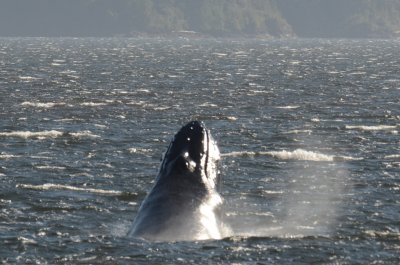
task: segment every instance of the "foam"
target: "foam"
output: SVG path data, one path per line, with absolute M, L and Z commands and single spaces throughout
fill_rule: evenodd
M 297 149 L 293 151 L 288 151 L 284 150 L 280 151 L 259 151 L 255 152 L 251 151 L 245 151 L 233 152 L 221 154 L 221 157 L 238 157 L 267 156 L 271 156 L 278 159 L 285 160 L 290 160 L 313 161 L 322 161 L 329 162 L 336 161 L 359 160 L 356 158 L 345 156 L 338 156 L 328 155 L 316 152 L 301 149 Z
M 300 134 L 304 133 L 305 134 L 309 134 L 309 136 L 312 132 L 312 130 L 292 130 L 285 132 L 288 134 Z
M 92 138 L 99 138 L 100 136 L 94 134 L 90 131 L 86 130 L 87 131 L 69 132 L 68 133 L 64 132 L 55 130 L 47 130 L 43 131 L 36 132 L 26 131 L 18 131 L 4 132 L 0 132 L 0 137 L 11 137 L 27 139 L 33 138 L 34 139 L 39 139 L 56 138 L 64 136 L 69 136 L 77 138 L 87 137 Z
M 400 125 L 384 125 L 370 126 L 360 125 L 354 126 L 350 125 L 346 125 L 345 128 L 350 130 L 354 130 L 371 131 L 383 131 L 394 130 L 400 127 L 398 126 Z
M 54 166 L 50 166 L 47 165 L 43 166 L 36 166 L 34 167 L 38 169 L 49 170 L 65 170 L 66 168 L 67 167 Z
M 284 151 L 274 151 L 268 152 L 271 156 L 284 160 L 296 160 L 315 161 L 334 161 L 334 156 L 328 155 L 323 154 L 310 151 L 308 151 L 301 149 L 295 149 L 297 150 L 291 152 L 283 150 Z
M 58 184 L 46 183 L 47 184 L 38 185 L 22 184 L 18 184 L 17 183 L 16 188 L 27 189 L 43 191 L 54 190 L 64 190 L 81 192 L 85 192 L 97 194 L 108 195 L 123 195 L 123 192 L 114 190 L 108 190 L 89 188 L 84 188 L 67 185 Z
M 20 157 L 20 156 L 9 154 L 2 152 L 0 154 L 0 159 L 8 160 L 9 159 L 16 158 Z
M 87 106 L 92 107 L 103 106 L 107 105 L 107 103 L 101 102 L 84 102 L 79 105 L 83 106 Z
M 49 102 L 45 103 L 39 102 L 32 102 L 26 101 L 21 103 L 21 106 L 29 107 L 44 108 L 51 108 L 57 106 L 61 106 L 65 105 L 65 103 L 61 103 Z
M 278 106 L 275 108 L 282 109 L 296 109 L 300 107 L 301 106 L 295 105 L 291 105 L 287 106 Z
M 142 148 L 137 148 L 131 147 L 133 148 L 128 148 L 128 152 L 134 154 L 132 153 L 143 154 L 148 154 L 152 152 L 154 150 L 150 149 Z
M 41 79 L 37 77 L 27 76 L 19 76 L 19 79 L 25 81 L 30 81 L 39 80 Z
M 31 138 L 36 138 L 40 139 L 49 138 L 56 138 L 62 136 L 64 133 L 60 131 L 54 130 L 48 130 L 44 131 L 37 132 L 25 131 L 20 131 L 4 132 L 0 132 L 0 137 L 13 137 L 26 139 Z
M 67 133 L 73 137 L 80 138 L 84 137 L 95 138 L 100 138 L 100 136 L 94 134 L 90 131 L 87 130 L 83 131 L 75 132 Z
M 391 155 L 387 155 L 383 158 L 387 159 L 391 159 L 400 158 L 400 154 L 393 154 Z

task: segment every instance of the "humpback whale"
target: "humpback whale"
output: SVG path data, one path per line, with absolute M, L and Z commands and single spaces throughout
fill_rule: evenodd
M 220 210 L 223 200 L 218 192 L 221 182 L 217 166 L 220 158 L 219 150 L 213 138 L 202 122 L 192 121 L 181 128 L 171 142 L 164 156 L 154 185 L 143 201 L 135 218 L 128 236 L 140 238 L 152 241 L 181 241 L 215 239 L 220 239 L 222 236 L 221 232 L 223 227 L 220 216 Z

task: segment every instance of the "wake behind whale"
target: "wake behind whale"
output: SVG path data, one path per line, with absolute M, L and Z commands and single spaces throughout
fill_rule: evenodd
M 156 241 L 200 240 L 207 239 L 219 239 L 223 237 L 223 225 L 220 219 L 220 210 L 223 200 L 218 191 L 221 181 L 218 172 L 217 165 L 220 158 L 219 150 L 209 131 L 205 127 L 203 123 L 196 121 L 192 121 L 181 128 L 174 138 L 164 156 L 155 184 L 141 205 L 138 213 L 128 234 L 130 236 Z

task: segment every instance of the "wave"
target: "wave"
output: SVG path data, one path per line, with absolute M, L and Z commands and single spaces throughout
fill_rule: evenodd
M 347 125 L 346 124 L 345 129 L 354 130 L 371 131 L 383 131 L 394 130 L 399 128 L 399 125 L 378 125 L 374 126 L 358 125 L 355 126 L 351 125 Z
M 32 81 L 40 80 L 42 78 L 30 76 L 19 76 L 18 78 L 23 81 L 29 82 Z
M 65 170 L 66 168 L 67 167 L 55 166 L 43 165 L 45 166 L 35 166 L 35 168 L 45 170 Z
M 391 159 L 400 158 L 400 154 L 393 154 L 391 155 L 387 155 L 383 158 L 387 159 Z
M 134 153 L 141 154 L 148 154 L 153 152 L 153 150 L 151 149 L 141 148 L 137 148 L 131 147 L 133 148 L 128 148 L 128 152 L 132 154 Z
M 65 103 L 61 103 L 49 102 L 45 103 L 39 102 L 32 102 L 26 101 L 21 103 L 21 106 L 29 107 L 44 108 L 51 108 L 57 106 L 62 106 L 66 105 Z
M 289 134 L 304 134 L 302 133 L 307 134 L 309 135 L 312 134 L 312 130 L 291 130 L 284 133 Z
M 84 130 L 86 131 L 72 132 L 66 133 L 69 135 L 76 138 L 81 138 L 85 137 L 94 138 L 99 138 L 101 137 L 97 135 L 92 133 L 92 132 L 88 130 Z
M 18 131 L 4 132 L 0 132 L 0 137 L 8 137 L 19 138 L 28 139 L 32 138 L 35 139 L 39 139 L 56 138 L 64 136 L 70 136 L 76 138 L 88 137 L 93 138 L 98 138 L 101 136 L 96 135 L 89 131 L 67 132 L 60 131 L 56 130 L 47 130 L 43 131 L 36 132 L 28 131 Z
M 27 139 L 30 138 L 36 138 L 40 139 L 51 138 L 56 138 L 62 136 L 64 133 L 60 131 L 54 130 L 49 130 L 45 131 L 36 132 L 26 131 L 18 131 L 4 132 L 0 132 L 0 137 L 11 137 Z
M 287 106 L 278 106 L 274 108 L 283 109 L 296 109 L 301 107 L 297 105 L 289 105 Z
M 257 152 L 249 151 L 245 151 L 233 152 L 221 154 L 221 157 L 239 157 L 266 156 L 270 156 L 278 159 L 285 160 L 290 160 L 313 161 L 324 161 L 329 162 L 336 161 L 359 160 L 356 158 L 345 156 L 338 156 L 328 155 L 316 152 L 301 149 L 297 149 L 293 151 L 284 151 L 286 150 L 278 151 L 255 151 Z
M 16 187 L 17 188 L 35 190 L 43 191 L 52 190 L 65 190 L 72 191 L 85 192 L 97 194 L 108 195 L 115 195 L 119 196 L 124 194 L 125 193 L 121 191 L 111 190 L 98 189 L 90 188 L 85 188 L 59 184 L 46 183 L 46 184 L 39 185 L 21 184 L 17 184 Z
M 27 107 L 40 108 L 52 108 L 58 106 L 63 106 L 67 105 L 66 103 L 62 102 L 37 102 L 25 101 L 21 103 L 21 106 Z M 114 103 L 111 101 L 109 102 L 83 102 L 78 105 L 82 106 L 87 107 L 92 107 L 105 106 L 111 103 Z M 68 105 L 68 107 L 73 107 L 73 105 Z
M 104 106 L 108 104 L 104 102 L 84 102 L 79 105 L 83 106 L 94 107 L 100 106 Z
M 17 158 L 21 156 L 9 154 L 7 153 L 1 152 L 0 155 L 0 159 L 7 160 L 14 158 Z

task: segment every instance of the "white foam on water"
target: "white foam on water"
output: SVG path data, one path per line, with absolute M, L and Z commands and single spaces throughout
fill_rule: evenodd
M 83 121 L 83 119 L 77 118 L 65 118 L 61 119 L 57 119 L 53 121 L 65 123 L 70 122 L 79 121 Z
M 363 233 L 370 237 L 377 238 L 392 238 L 398 240 L 400 240 L 400 232 L 398 228 L 390 227 L 386 227 L 386 229 L 384 230 L 371 230 L 371 229 L 363 231 Z
M 17 184 L 16 187 L 17 188 L 35 190 L 43 191 L 54 190 L 64 190 L 82 192 L 83 192 L 106 195 L 122 195 L 123 193 L 124 192 L 113 190 L 106 190 L 102 189 L 86 188 L 78 187 L 67 185 L 48 183 L 45 184 L 39 185 L 21 184 Z
M 91 138 L 99 138 L 101 137 L 97 135 L 92 133 L 91 131 L 87 130 L 84 131 L 74 132 L 67 133 L 73 137 L 80 138 L 86 137 Z
M 33 239 L 20 236 L 18 237 L 18 241 L 19 241 L 24 245 L 36 245 L 37 243 L 38 242 Z
M 153 150 L 149 148 L 139 148 L 131 147 L 133 148 L 128 148 L 128 152 L 131 153 L 144 154 L 148 154 L 153 152 Z
M 45 131 L 36 132 L 28 131 L 18 131 L 4 132 L 0 132 L 0 137 L 13 137 L 26 139 L 31 138 L 45 139 L 46 138 L 56 138 L 62 136 L 64 133 L 60 131 L 54 130 L 47 130 Z
M 69 132 L 67 133 L 62 131 L 54 130 L 47 130 L 43 131 L 36 132 L 28 131 L 18 131 L 4 132 L 0 132 L 0 137 L 10 137 L 26 139 L 39 139 L 41 140 L 51 138 L 56 138 L 64 136 L 69 136 L 77 138 L 89 137 L 90 138 L 99 138 L 100 136 L 94 134 L 90 131 L 86 130 L 87 131 Z
M 84 102 L 79 105 L 83 106 L 94 107 L 100 106 L 104 106 L 108 104 L 104 102 Z
M 226 116 L 226 119 L 229 121 L 236 121 L 237 119 L 237 117 L 231 116 Z
M 352 126 L 354 125 L 346 125 L 345 128 L 349 130 L 353 130 L 370 131 L 389 131 L 397 129 L 400 127 L 399 125 L 378 125 L 374 126 L 358 125 Z
M 18 78 L 21 80 L 29 82 L 30 81 L 39 80 L 41 79 L 37 77 L 27 76 L 19 76 Z
M 107 225 L 109 226 L 110 234 L 117 237 L 126 237 L 131 227 L 132 223 L 132 221 L 123 221 L 115 222 L 115 220 L 112 220 L 114 221 Z
M 49 170 L 65 170 L 66 168 L 67 167 L 55 166 L 51 166 L 46 165 L 42 166 L 36 166 L 34 167 L 38 169 Z
M 4 152 L 1 152 L 0 155 L 0 159 L 8 160 L 13 158 L 17 158 L 21 156 L 9 154 Z
M 271 156 L 278 159 L 285 160 L 291 160 L 312 161 L 318 161 L 325 162 L 340 161 L 359 160 L 359 158 L 355 158 L 347 156 L 339 156 L 329 155 L 311 151 L 309 151 L 302 149 L 297 149 L 293 151 L 288 151 L 284 150 L 280 151 L 239 151 L 221 154 L 221 157 L 238 157 L 267 156 Z
M 327 155 L 315 152 L 303 150 L 304 149 L 297 149 L 293 151 L 284 151 L 286 150 L 280 151 L 272 151 L 267 153 L 271 155 L 271 156 L 284 160 L 294 160 L 315 161 L 334 161 L 335 156 Z
M 21 106 L 29 107 L 44 108 L 52 108 L 56 106 L 60 106 L 67 105 L 64 103 L 46 102 L 47 103 L 41 102 L 34 102 L 26 101 L 21 103 Z
M 400 158 L 400 154 L 393 154 L 391 155 L 387 155 L 383 158 L 388 159 L 393 159 Z
M 312 130 L 289 130 L 291 131 L 287 131 L 286 134 L 300 134 L 304 133 L 305 134 L 309 134 L 309 136 L 312 132 Z
M 290 105 L 288 106 L 278 106 L 275 108 L 282 109 L 296 109 L 300 107 L 301 106 L 293 105 L 294 106 Z

